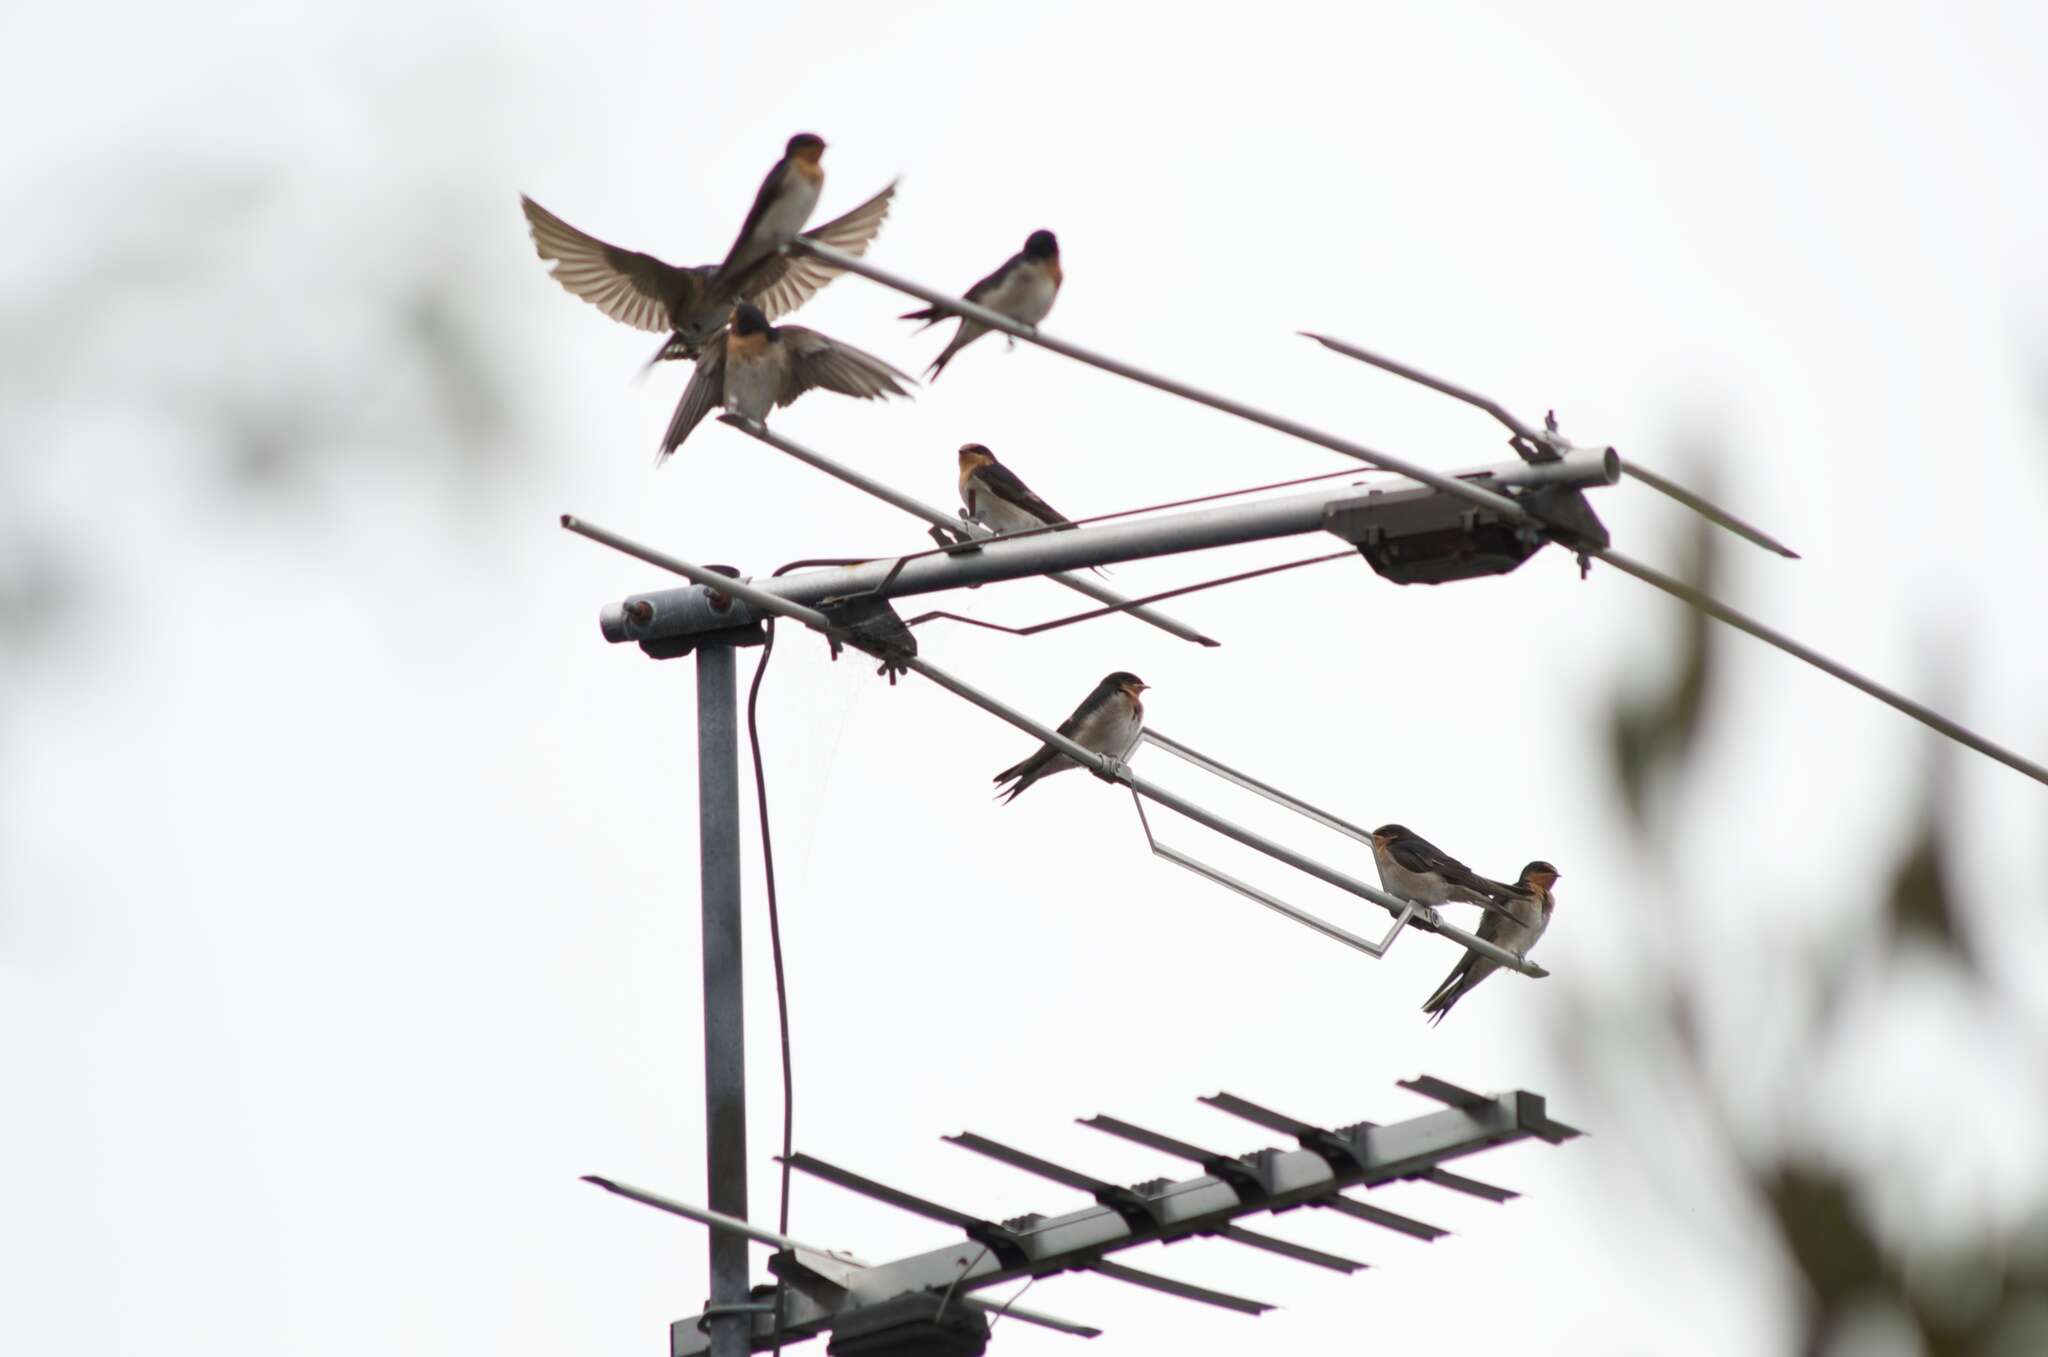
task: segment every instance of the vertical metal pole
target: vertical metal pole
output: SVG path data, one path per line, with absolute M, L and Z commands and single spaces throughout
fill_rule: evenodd
M 711 1209 L 740 1219 L 748 1217 L 739 831 L 736 667 L 733 646 L 708 643 L 697 648 L 698 749 L 708 1202 Z M 733 1233 L 713 1230 L 710 1234 L 710 1296 L 713 1307 L 744 1306 L 751 1290 L 747 1239 Z M 752 1316 L 734 1311 L 714 1316 L 709 1323 L 712 1357 L 746 1357 Z

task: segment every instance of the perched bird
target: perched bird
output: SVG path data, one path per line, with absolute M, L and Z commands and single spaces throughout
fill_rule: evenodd
M 1030 326 L 1036 326 L 1049 313 L 1063 280 L 1057 241 L 1052 231 L 1036 230 L 1027 238 L 1024 249 L 974 285 L 966 293 L 964 298 Z M 955 335 L 928 370 L 927 381 L 936 377 L 957 352 L 989 331 L 987 326 L 963 316 Z M 902 315 L 901 319 L 925 321 L 924 329 L 948 317 L 942 307 L 933 306 Z
M 958 451 L 960 496 L 968 517 L 999 533 L 1017 532 L 1046 526 L 1072 528 L 1071 522 L 1032 491 L 983 444 L 963 444 Z M 1092 568 L 1097 575 L 1105 573 L 1098 568 Z
M 719 407 L 760 423 L 772 408 L 788 405 L 809 389 L 820 388 L 864 399 L 910 394 L 897 382 L 914 380 L 874 356 L 802 326 L 772 327 L 758 308 L 744 301 L 733 309 L 729 326 L 705 346 L 665 434 L 657 466 L 676 450 L 713 407 Z
M 759 198 L 729 256 L 753 254 L 753 262 L 729 270 L 724 265 L 674 266 L 648 254 L 625 250 L 586 234 L 522 194 L 521 202 L 538 255 L 553 266 L 550 273 L 568 292 L 600 308 L 608 317 L 639 329 L 670 334 L 651 362 L 694 357 L 706 340 L 720 328 L 734 302 L 750 301 L 772 320 L 799 307 L 841 271 L 810 256 L 742 250 L 749 236 L 764 234 L 755 219 L 764 212 Z M 858 207 L 806 234 L 852 256 L 864 254 L 886 219 L 896 187 L 893 183 Z M 761 188 L 765 196 L 790 160 L 787 156 Z M 768 211 L 779 222 L 790 214 L 788 205 Z M 806 217 L 816 196 L 801 205 Z
M 1560 875 L 1554 866 L 1541 860 L 1527 863 L 1514 887 L 1504 887 L 1507 913 L 1489 913 L 1481 922 L 1477 936 L 1519 956 L 1525 956 L 1546 930 L 1555 905 L 1552 888 Z M 1468 951 L 1423 1006 L 1433 1025 L 1440 1022 L 1457 1001 L 1499 968 L 1500 962 Z
M 1137 747 L 1143 729 L 1143 708 L 1139 695 L 1149 687 L 1130 672 L 1118 671 L 1108 674 L 1057 729 L 1059 734 L 1089 750 L 1123 760 Z M 1005 804 L 1042 778 L 1079 765 L 1049 743 L 1030 756 L 996 775 L 994 780 Z
M 799 232 L 813 211 L 822 192 L 824 174 L 820 161 L 826 143 L 813 133 L 798 133 L 788 140 L 783 157 L 768 171 L 734 242 L 718 271 L 720 279 L 730 280 L 755 263 L 774 253 L 779 236 Z
M 1457 902 L 1478 904 L 1493 910 L 1510 889 L 1479 874 L 1400 824 L 1386 824 L 1371 832 L 1372 850 L 1384 890 L 1429 905 Z

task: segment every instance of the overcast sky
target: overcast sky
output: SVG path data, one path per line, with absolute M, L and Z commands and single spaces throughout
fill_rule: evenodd
M 713 423 L 658 473 L 650 459 L 685 372 L 629 380 L 649 345 L 547 279 L 516 208 L 522 190 L 586 230 L 688 264 L 718 258 L 788 134 L 828 138 L 823 218 L 903 176 L 876 262 L 961 289 L 1045 226 L 1059 233 L 1068 280 L 1047 329 L 1438 467 L 1507 456 L 1490 420 L 1296 338 L 1319 328 L 1455 378 L 1713 493 L 1805 554 L 1791 563 L 1731 542 L 1723 595 L 2038 759 L 2048 752 L 2040 520 L 2048 499 L 2048 229 L 2039 5 L 1257 5 L 1216 20 L 1102 6 L 278 5 L 59 10 L 10 19 L 0 383 L 0 1125 L 0 1348 L 19 1353 L 649 1353 L 705 1296 L 703 1232 L 577 1183 L 588 1172 L 703 1199 L 692 671 L 599 640 L 599 606 L 667 579 L 557 529 L 566 510 L 679 553 L 763 573 L 790 559 L 917 549 L 921 526 Z M 923 682 L 886 683 L 787 631 L 762 699 L 795 1020 L 799 1148 L 985 1216 L 1073 1210 L 1082 1198 L 937 1142 L 970 1128 L 1112 1179 L 1178 1169 L 1071 1123 L 1098 1111 L 1236 1150 L 1272 1141 L 1192 1101 L 1222 1088 L 1326 1124 L 1430 1111 L 1393 1081 L 1425 1071 L 1483 1091 L 1532 1088 L 1590 1139 L 1492 1152 L 1467 1168 L 1527 1194 L 1503 1207 L 1406 1184 L 1373 1195 L 1457 1232 L 1434 1246 L 1296 1212 L 1271 1230 L 1375 1263 L 1349 1280 L 1205 1240 L 1128 1261 L 1284 1306 L 1256 1322 L 1085 1277 L 1041 1283 L 1028 1303 L 1105 1327 L 1090 1352 L 1357 1351 L 1363 1345 L 1718 1354 L 1782 1343 L 1795 1305 L 1681 1121 L 1584 1079 L 1570 1021 L 1633 993 L 1630 947 L 1687 879 L 1707 911 L 1685 921 L 1734 1083 L 1769 1051 L 1790 952 L 1833 945 L 1891 869 L 1928 746 L 1908 719 L 1738 636 L 1667 861 L 1634 843 L 1606 773 L 1605 706 L 1667 677 L 1682 610 L 1638 583 L 1548 551 L 1508 578 L 1402 590 L 1345 561 L 1169 604 L 1226 644 L 1204 651 L 1123 619 L 1022 639 L 941 623 L 920 632 L 932 660 L 1053 722 L 1111 668 L 1138 671 L 1157 727 L 1367 825 L 1398 818 L 1495 876 L 1541 855 L 1564 871 L 1543 983 L 1496 977 L 1432 1031 L 1417 1008 L 1458 952 L 1419 934 L 1373 962 L 1150 858 L 1123 796 L 1071 775 L 997 808 L 988 783 L 1029 741 Z M 775 426 L 927 500 L 951 506 L 956 445 L 981 440 L 1072 516 L 1341 468 L 1335 456 L 1030 349 L 983 340 L 910 404 L 807 397 Z M 2014 1223 L 2048 1195 L 2042 1096 L 2010 1077 L 2048 1024 L 2048 959 L 2020 944 L 1987 948 L 1992 982 L 2024 997 L 2033 1039 L 1984 1032 L 1972 998 L 1932 974 L 1891 977 L 1882 1035 L 1810 1072 L 1811 1102 L 1741 1109 L 1772 1132 L 1886 1176 L 1889 1225 L 1936 1237 Z M 1966 755 L 1950 788 L 1964 880 L 1987 938 L 2039 926 L 2048 804 L 2039 785 Z M 750 826 L 748 972 L 754 1215 L 774 1215 L 774 1011 Z M 798 1182 L 792 1232 L 875 1259 L 938 1246 L 949 1232 L 817 1183 Z M 918 371 L 941 343 L 895 320 L 903 298 L 842 278 L 796 318 Z M 1628 484 L 1594 497 L 1621 550 L 1676 567 L 1688 527 L 1673 507 Z M 1329 548 L 1301 542 L 1116 568 L 1131 593 Z M 953 599 L 978 617 L 1030 623 L 1071 608 L 1071 594 L 1031 581 Z M 1260 879 L 1370 929 L 1379 912 L 1269 873 Z M 1000 1352 L 1080 1352 L 1077 1340 L 1005 1324 Z M 1354 844 L 1296 833 L 1363 875 Z

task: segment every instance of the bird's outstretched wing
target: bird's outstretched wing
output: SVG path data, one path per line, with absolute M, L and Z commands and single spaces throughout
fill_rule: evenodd
M 1024 509 L 1047 524 L 1060 524 L 1068 522 L 1067 518 L 1041 499 L 1011 471 L 1000 463 L 993 463 L 980 468 L 979 475 L 994 493 L 1003 499 Z
M 551 276 L 572 294 L 600 308 L 608 317 L 647 332 L 669 331 L 701 303 L 710 269 L 679 268 L 646 254 L 615 247 L 573 227 L 525 195 L 520 198 L 538 254 L 552 265 Z
M 802 326 L 779 326 L 779 339 L 788 349 L 790 362 L 783 392 L 777 397 L 777 405 L 787 406 L 806 390 L 817 387 L 862 399 L 877 399 L 892 395 L 908 397 L 909 393 L 899 382 L 915 383 L 914 379 L 872 355 Z
M 680 398 L 655 461 L 657 468 L 675 451 L 712 409 L 722 405 L 724 396 L 726 349 L 726 334 L 722 328 L 703 347 L 690 380 Z
M 843 270 L 810 256 L 774 254 L 747 270 L 735 284 L 735 295 L 752 301 L 771 321 L 800 307 Z M 851 256 L 863 256 L 887 217 L 896 187 L 894 180 L 881 192 L 838 218 L 802 234 Z

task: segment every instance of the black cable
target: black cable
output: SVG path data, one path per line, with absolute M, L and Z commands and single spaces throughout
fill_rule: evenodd
M 793 1145 L 793 1074 L 789 1018 L 768 800 L 757 718 L 760 689 L 774 646 L 775 624 L 772 618 L 765 621 L 763 651 L 750 687 L 747 711 L 748 731 L 755 778 L 778 1014 L 783 1090 L 782 1141 L 778 1233 L 788 1234 Z M 777 1279 L 774 1316 L 774 1353 L 781 1353 L 785 1315 L 786 1283 Z

